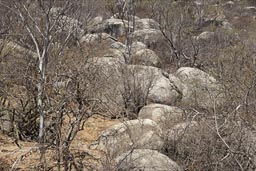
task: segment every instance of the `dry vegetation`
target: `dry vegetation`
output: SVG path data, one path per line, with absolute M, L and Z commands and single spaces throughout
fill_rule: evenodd
M 95 140 L 102 130 L 128 118 L 136 118 L 141 107 L 146 104 L 145 95 L 130 85 L 125 98 L 123 97 L 125 104 L 133 100 L 132 104 L 119 111 L 119 120 L 114 120 L 111 113 L 102 101 L 96 98 L 105 85 L 98 84 L 97 76 L 88 65 L 88 60 L 93 57 L 101 57 L 109 52 L 109 45 L 105 42 L 100 42 L 95 45 L 79 44 L 74 30 L 60 30 L 56 27 L 51 36 L 56 41 L 49 47 L 46 75 L 44 82 L 45 93 L 42 97 L 45 115 L 45 134 L 43 142 L 45 149 L 40 149 L 38 145 L 39 139 L 38 90 L 37 86 L 42 80 L 38 67 L 38 59 L 34 57 L 37 48 L 25 28 L 29 25 L 34 32 L 40 47 L 44 48 L 44 37 L 38 33 L 30 16 L 23 23 L 15 13 L 24 6 L 30 11 L 40 29 L 44 29 L 47 20 L 40 20 L 43 16 L 43 10 L 38 6 L 37 1 L 29 0 L 20 2 L 0 0 L 0 117 L 9 116 L 12 122 L 9 130 L 1 130 L 0 139 L 0 170 L 77 170 L 96 170 L 100 159 L 91 157 L 94 152 L 88 150 L 88 145 Z M 228 1 L 222 0 L 218 2 L 214 0 L 198 6 L 192 1 L 180 0 L 176 1 L 164 0 L 136 0 L 135 15 L 141 18 L 152 18 L 160 24 L 159 28 L 164 36 L 162 41 L 149 46 L 161 58 L 162 68 L 166 73 L 171 73 L 181 67 L 196 67 L 214 76 L 223 87 L 219 92 L 225 94 L 226 100 L 225 104 L 221 106 L 214 106 L 209 109 L 204 109 L 194 105 L 189 106 L 177 103 L 178 106 L 186 110 L 186 120 L 193 120 L 198 122 L 199 126 L 181 136 L 178 141 L 172 142 L 167 140 L 163 153 L 170 157 L 187 171 L 229 171 L 234 170 L 255 171 L 256 167 L 253 161 L 256 154 L 255 150 L 256 126 L 256 32 L 256 11 L 246 11 L 243 7 L 256 5 L 255 0 L 234 1 L 235 5 L 227 5 Z M 115 0 L 72 0 L 67 8 L 67 16 L 78 19 L 86 33 L 87 25 L 93 17 L 101 16 L 105 19 L 119 12 L 115 5 Z M 204 31 L 211 31 L 213 35 L 210 39 L 199 42 L 195 38 Z M 7 45 L 10 41 L 27 49 L 26 51 Z M 55 6 L 63 6 L 66 1 L 56 0 Z M 64 86 L 56 86 L 56 84 L 65 82 Z M 219 21 L 229 22 L 232 27 L 227 24 Z M 64 143 L 63 151 L 59 150 Z M 123 39 L 129 39 L 126 34 Z

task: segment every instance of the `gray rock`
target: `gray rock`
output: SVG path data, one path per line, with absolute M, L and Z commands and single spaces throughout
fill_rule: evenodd
M 222 28 L 228 30 L 232 30 L 233 29 L 233 25 L 230 23 L 226 21 L 223 21 L 222 24 Z
M 107 53 L 103 56 L 105 57 L 116 58 L 122 62 L 125 63 L 126 54 L 121 50 L 112 48 L 111 48 L 109 49 L 108 49 Z
M 80 39 L 80 43 L 83 44 L 89 45 L 96 46 L 100 43 L 106 44 L 110 44 L 109 45 L 116 42 L 116 39 L 109 35 L 110 34 L 104 33 L 95 33 L 93 34 L 87 34 L 81 37 Z
M 224 103 L 225 101 L 225 97 L 223 92 L 222 94 L 223 87 L 219 84 L 215 78 L 204 72 L 198 69 L 194 68 L 187 67 L 183 67 L 179 69 L 178 69 L 176 73 L 174 75 L 178 78 L 179 78 L 181 83 L 180 86 L 181 88 L 183 83 L 184 85 L 182 91 L 182 101 L 184 104 L 197 105 L 205 108 L 212 107 L 215 105 L 220 105 Z
M 6 111 L 4 111 L 4 110 L 0 112 L 0 131 L 2 131 L 8 133 L 12 132 L 13 130 L 13 123 L 11 117 L 12 114 L 10 112 Z
M 52 16 L 51 15 L 52 19 L 57 21 L 57 26 L 60 32 L 61 31 L 68 32 L 79 38 L 81 38 L 84 34 L 85 32 L 83 28 L 83 24 L 79 21 L 77 19 L 66 16 L 63 12 L 63 9 L 61 8 L 52 8 L 50 12 L 51 12 Z
M 124 44 L 120 42 L 116 42 L 111 44 L 111 48 L 116 49 L 123 53 L 124 56 L 125 54 L 127 64 L 130 60 L 131 56 L 134 56 L 135 53 L 140 50 L 148 48 L 146 46 L 146 45 L 141 42 L 136 42 L 138 41 L 134 42 L 130 45 L 131 44 L 125 45 Z
M 16 55 L 20 55 L 24 56 L 25 55 L 30 56 L 34 59 L 38 59 L 38 57 L 37 53 L 34 52 L 19 45 L 15 43 L 10 41 L 11 42 L 9 42 L 5 44 L 4 44 L 3 48 L 3 52 L 8 53 L 14 53 Z
M 115 38 L 117 38 L 122 35 L 125 34 L 128 29 L 132 27 L 129 25 L 128 21 L 120 19 L 117 19 L 111 18 L 106 20 L 105 20 L 93 27 L 89 28 L 91 33 L 101 33 L 103 32 L 108 34 L 114 37 Z
M 91 145 L 91 149 L 96 149 L 104 152 L 111 157 L 116 157 L 130 150 L 137 149 L 144 149 L 161 150 L 163 146 L 163 139 L 161 138 L 162 134 L 161 130 L 157 124 L 153 121 L 149 119 L 144 119 L 142 120 L 132 120 L 121 123 L 113 126 L 107 129 L 99 136 L 98 140 Z
M 169 79 L 164 76 L 162 70 L 158 68 L 150 66 L 134 65 L 129 65 L 127 66 L 128 70 L 126 72 L 126 76 L 124 76 L 125 80 L 123 82 L 127 83 L 126 88 L 127 86 L 126 90 L 129 90 L 129 88 L 135 88 L 135 92 L 132 93 L 140 96 L 144 99 L 144 105 L 146 100 L 148 104 L 149 103 L 155 103 L 168 104 L 173 104 L 180 100 L 181 99 L 180 94 L 180 93 L 176 91 L 175 87 L 169 80 Z M 141 107 L 144 106 L 143 103 Z
M 120 36 L 124 35 L 129 28 L 131 28 L 131 27 L 128 22 L 128 21 L 120 19 L 108 19 L 106 20 L 105 20 L 102 26 L 102 31 L 107 33 L 116 38 L 118 38 Z
M 131 19 L 133 20 L 134 18 L 135 21 L 141 19 L 137 16 L 124 14 L 123 17 L 122 15 L 121 17 L 119 13 L 115 13 L 114 15 L 109 18 L 114 19 L 122 19 L 122 18 L 126 20 Z
M 97 33 L 97 31 L 99 31 L 101 27 L 101 26 L 103 23 L 103 18 L 102 16 L 98 16 L 96 17 L 95 17 L 90 20 L 89 21 L 87 25 L 87 31 L 90 33 Z
M 159 125 L 163 132 L 164 133 L 175 125 L 183 120 L 184 111 L 181 109 L 177 107 L 160 104 L 151 104 L 144 106 L 140 111 L 138 115 L 138 119 L 150 119 L 154 121 Z
M 165 77 L 162 77 L 158 79 L 157 78 L 156 82 L 150 90 L 149 93 L 148 98 L 148 102 L 151 103 L 157 103 L 169 105 L 174 105 L 181 100 L 182 96 L 182 94 L 178 93 L 180 92 L 176 90 L 176 86 L 171 83 L 169 79 Z
M 147 49 L 147 45 L 146 45 L 143 43 L 138 41 L 134 41 L 133 43 L 132 41 L 131 49 L 132 53 L 136 53 L 138 51 L 143 49 Z
M 116 57 L 95 57 L 87 60 L 87 64 L 86 64 L 85 68 L 92 77 L 93 74 L 93 76 L 88 83 L 87 87 L 90 91 L 88 92 L 90 97 L 91 96 L 101 100 L 104 107 L 105 106 L 106 107 L 106 111 L 109 111 L 108 115 L 116 115 L 123 107 L 123 100 L 121 92 L 122 92 L 121 80 L 122 76 L 122 70 L 125 66 L 123 65 L 125 65 L 123 60 Z
M 254 6 L 246 6 L 248 7 L 244 7 L 244 9 L 246 12 L 250 12 L 255 13 L 256 11 L 256 7 Z
M 133 36 L 135 40 L 142 42 L 148 46 L 146 47 L 150 47 L 154 48 L 157 44 L 158 43 L 165 39 L 164 38 L 160 30 L 154 29 L 145 29 L 141 30 L 138 30 L 133 33 Z
M 155 20 L 148 18 L 142 18 L 144 19 L 139 19 L 135 21 L 135 30 L 151 29 L 159 29 L 159 25 Z
M 125 52 L 126 47 L 123 43 L 119 42 L 114 42 L 116 43 L 111 44 L 111 48 L 118 49 Z
M 182 170 L 178 164 L 166 156 L 158 152 L 153 150 L 143 149 L 136 149 L 123 154 L 114 160 L 116 160 L 118 170 L 123 171 L 172 171 L 182 171 Z
M 197 36 L 196 35 L 196 40 L 201 41 L 207 41 L 211 40 L 214 36 L 215 35 L 214 32 L 204 31 L 206 32 L 203 32 Z
M 133 56 L 136 52 L 141 50 L 143 49 L 147 49 L 147 45 L 146 45 L 143 43 L 138 41 L 134 41 L 134 42 L 131 43 L 133 44 L 128 44 L 126 49 L 125 52 L 129 57 L 128 59 L 127 57 L 128 61 L 132 58 L 130 57 Z
M 232 1 L 229 1 L 225 3 L 224 6 L 230 8 L 234 6 L 236 4 Z
M 155 52 L 149 49 L 143 49 L 138 51 L 133 55 L 132 56 L 129 63 L 131 64 L 140 65 L 152 66 L 156 67 L 160 67 L 161 63 L 160 59 L 156 54 Z
M 157 79 L 163 77 L 163 76 L 160 69 L 155 67 L 138 65 L 127 65 L 127 69 L 126 69 L 122 78 L 123 86 L 124 88 L 122 93 L 126 100 L 126 107 L 131 108 L 128 110 L 132 109 L 133 113 L 138 113 L 139 108 L 143 107 L 146 104 L 148 97 L 149 92 L 157 81 Z
M 140 86 L 140 88 L 147 92 L 156 84 L 157 80 L 163 77 L 161 69 L 154 67 L 150 66 L 134 65 L 129 65 L 128 64 L 126 73 L 129 74 L 124 78 L 130 82 L 134 83 L 136 86 Z
M 197 122 L 193 121 L 189 122 L 186 122 L 180 123 L 176 125 L 167 132 L 167 140 L 169 145 L 174 144 L 181 140 L 181 138 L 183 138 L 188 135 L 193 135 L 193 132 L 197 130 L 199 128 L 199 124 Z
M 115 52 L 118 56 L 115 57 L 112 52 L 112 56 L 104 57 L 92 58 L 87 61 L 87 69 L 90 74 L 95 76 L 90 82 L 89 85 L 92 94 L 96 94 L 93 97 L 101 99 L 103 103 L 107 107 L 109 112 L 116 117 L 117 116 L 125 109 L 125 113 L 133 112 L 138 113 L 139 108 L 143 107 L 148 99 L 149 92 L 156 83 L 159 78 L 165 78 L 162 74 L 161 69 L 149 66 L 133 65 L 125 65 L 124 59 L 116 52 Z

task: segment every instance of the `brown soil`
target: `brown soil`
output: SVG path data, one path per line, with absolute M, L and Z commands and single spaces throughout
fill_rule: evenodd
M 20 148 L 15 144 L 14 139 L 5 135 L 0 134 L 0 171 L 16 170 L 21 171 L 29 171 L 38 170 L 40 155 L 38 148 L 38 143 L 34 142 L 29 142 L 19 141 Z M 120 121 L 102 117 L 98 115 L 94 115 L 87 120 L 84 126 L 84 129 L 80 131 L 77 135 L 70 148 L 73 154 L 80 154 L 84 153 L 93 155 L 97 155 L 97 152 L 88 149 L 89 144 L 96 140 L 100 133 L 107 128 L 120 122 Z M 49 149 L 46 154 L 46 159 L 47 165 L 50 170 L 56 170 L 55 166 L 56 162 L 55 157 L 55 149 Z

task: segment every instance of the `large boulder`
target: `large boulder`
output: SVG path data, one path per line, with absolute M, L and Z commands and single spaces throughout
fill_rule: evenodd
M 129 28 L 131 28 L 131 27 L 128 22 L 128 21 L 120 19 L 111 18 L 103 21 L 101 21 L 101 18 L 97 18 L 94 24 L 96 26 L 93 26 L 89 27 L 89 32 L 92 33 L 101 33 L 103 32 L 109 34 L 114 37 L 117 38 L 122 35 L 124 35 Z
M 122 80 L 123 91 L 122 93 L 125 100 L 125 106 L 132 115 L 133 112 L 133 117 L 137 117 L 136 115 L 141 107 L 143 107 L 147 102 L 149 92 L 156 83 L 157 79 L 163 77 L 162 73 L 160 69 L 155 67 L 138 65 L 127 65 L 126 70 L 124 70 Z
M 126 48 L 126 47 L 123 43 L 119 42 L 115 42 L 111 44 L 111 48 L 120 50 L 121 51 L 125 52 Z
M 164 77 L 162 73 L 161 69 L 154 67 L 149 66 L 133 65 L 126 65 L 123 58 L 122 58 L 121 54 L 115 57 L 113 53 L 107 55 L 113 55 L 106 57 L 96 57 L 88 60 L 87 63 L 88 73 L 94 77 L 90 80 L 89 84 L 92 91 L 89 91 L 93 94 L 96 94 L 95 97 L 101 99 L 104 104 L 108 107 L 111 114 L 115 114 L 117 115 L 112 117 L 119 117 L 122 112 L 127 115 L 131 114 L 128 118 L 134 118 L 138 112 L 140 108 L 144 106 L 147 102 L 149 93 L 153 87 L 153 86 L 157 85 L 157 81 L 161 78 Z M 156 95 L 154 89 L 151 95 Z
M 129 64 L 142 65 L 151 66 L 160 67 L 161 62 L 159 57 L 157 56 L 155 52 L 149 49 L 143 49 L 138 51 L 133 55 L 132 56 L 132 57 L 129 62 L 131 63 Z
M 133 150 L 123 154 L 115 159 L 117 166 L 118 170 L 123 171 L 172 171 L 182 171 L 182 170 L 178 164 L 166 156 L 165 155 L 153 150 L 145 149 L 136 149 L 134 150 Z
M 132 42 L 131 46 L 131 50 L 132 54 L 137 53 L 135 52 L 139 51 L 143 49 L 147 49 L 147 45 L 144 44 L 144 43 L 137 41 L 133 41 L 135 42 Z
M 135 30 L 151 29 L 159 29 L 159 25 L 155 20 L 148 18 L 145 18 L 141 19 L 135 20 Z
M 104 21 L 102 16 L 99 16 L 95 17 L 90 20 L 89 21 L 87 25 L 87 32 L 92 33 L 97 33 L 97 32 L 100 28 L 103 23 L 103 21 Z
M 56 21 L 56 25 L 59 31 L 62 31 L 70 33 L 76 37 L 80 38 L 81 37 L 82 37 L 85 32 L 85 30 L 83 28 L 83 24 L 78 20 L 74 18 L 69 17 L 65 15 L 63 10 L 64 9 L 56 7 L 58 8 L 51 8 L 51 9 L 50 13 L 53 20 Z
M 182 94 L 178 91 L 177 90 L 175 85 L 167 78 L 163 76 L 155 81 L 155 83 L 152 87 L 149 92 L 148 98 L 148 102 L 151 103 L 157 103 L 169 105 L 174 105 L 182 99 Z
M 125 53 L 121 50 L 113 48 L 109 48 L 111 49 L 108 49 L 104 55 L 104 57 L 117 58 L 121 62 L 125 63 L 126 61 L 125 62 L 126 58 L 126 53 Z
M 164 148 L 168 155 L 168 156 L 172 156 L 175 153 L 180 153 L 182 156 L 182 154 L 190 151 L 191 153 L 190 146 L 193 147 L 194 147 L 195 144 L 189 144 L 191 143 L 198 138 L 199 138 L 199 133 L 200 135 L 202 129 L 200 127 L 198 122 L 194 121 L 186 121 L 188 122 L 183 122 L 176 125 L 170 129 L 166 131 L 165 136 L 165 144 Z
M 147 92 L 156 84 L 157 80 L 163 77 L 161 69 L 154 67 L 150 66 L 136 65 L 127 65 L 127 69 L 124 78 L 135 87 L 139 86 L 141 89 Z
M 216 79 L 203 71 L 200 70 L 196 68 L 184 67 L 180 67 L 174 75 L 179 79 L 182 84 L 179 85 L 182 89 L 182 103 L 192 105 L 196 105 L 205 108 L 212 107 L 215 105 L 220 105 L 224 103 L 225 101 L 224 94 L 222 93 L 223 87 L 218 83 Z M 181 85 L 184 84 L 183 86 Z
M 135 99 L 137 104 L 139 100 L 142 100 L 140 108 L 141 107 L 143 107 L 146 103 L 158 103 L 170 105 L 174 104 L 180 100 L 181 98 L 181 94 L 176 90 L 174 85 L 169 81 L 169 79 L 164 76 L 162 70 L 158 68 L 150 66 L 134 65 L 128 65 L 127 68 L 125 75 L 127 75 L 122 78 L 126 78 L 123 81 L 125 86 L 125 90 L 126 90 L 125 94 L 133 95 L 137 95 Z
M 162 132 L 158 125 L 153 121 L 149 119 L 145 119 L 141 120 L 132 120 L 121 123 L 113 126 L 105 130 L 99 137 L 96 142 L 93 143 L 90 147 L 94 149 L 100 150 L 111 157 L 116 157 L 130 150 L 135 149 L 144 149 L 161 150 L 163 146 Z
M 186 138 L 184 137 L 191 135 L 189 134 L 193 135 L 193 131 L 194 133 L 198 128 L 199 130 L 199 124 L 195 121 L 191 121 L 180 123 L 176 125 L 170 129 L 168 131 L 167 135 L 167 139 L 168 143 L 173 144 L 175 144 L 183 138 Z
M 104 33 L 95 33 L 93 34 L 87 34 L 81 37 L 80 39 L 80 43 L 83 44 L 95 46 L 97 46 L 101 43 L 105 44 L 109 44 L 109 45 L 116 42 L 116 39 L 109 35 L 110 34 Z
M 201 41 L 207 41 L 211 40 L 214 36 L 215 35 L 214 32 L 205 31 L 203 32 L 197 36 L 196 35 L 196 40 Z
M 130 27 L 131 29 L 131 27 L 128 22 L 128 21 L 120 19 L 108 19 L 104 21 L 101 29 L 102 31 L 107 33 L 116 38 L 125 34 Z
M 140 110 L 140 111 L 138 115 L 138 119 L 150 119 L 154 121 L 159 125 L 163 132 L 167 132 L 165 131 L 168 130 L 178 123 L 180 123 L 183 119 L 184 111 L 181 109 L 177 107 L 160 104 L 150 104 L 145 106 Z
M 17 44 L 18 43 L 12 42 L 11 41 L 9 42 L 3 43 L 3 47 L 2 52 L 4 54 L 11 54 L 23 57 L 26 56 L 28 56 L 36 60 L 38 57 L 37 53 L 34 52 Z
M 147 48 L 147 47 L 144 43 L 136 41 L 134 42 L 131 43 L 133 44 L 124 45 L 123 43 L 119 42 L 115 42 L 111 44 L 111 48 L 119 50 L 124 56 L 125 54 L 127 64 L 131 59 L 130 59 L 136 52 Z
M 248 7 L 244 7 L 244 11 L 254 13 L 256 13 L 256 6 L 246 6 Z
M 100 99 L 106 108 L 106 110 L 110 112 L 109 114 L 114 114 L 114 115 L 119 112 L 123 105 L 123 100 L 121 92 L 122 92 L 121 82 L 120 81 L 122 76 L 122 72 L 121 72 L 125 66 L 124 61 L 116 57 L 95 57 L 87 60 L 86 69 L 88 72 L 88 78 L 86 78 L 88 81 L 88 89 L 92 91 L 87 92 L 95 98 Z
M 116 13 L 109 18 L 114 19 L 118 19 L 133 20 L 139 20 L 140 18 L 138 16 L 130 15 L 126 13 L 125 14 L 123 13 L 119 14 L 121 13 Z
M 147 45 L 147 47 L 153 48 L 153 49 L 157 46 L 157 42 L 158 43 L 165 39 L 164 38 L 161 31 L 156 29 L 145 29 L 141 30 L 136 30 L 133 34 L 134 39 L 138 41 L 142 42 Z

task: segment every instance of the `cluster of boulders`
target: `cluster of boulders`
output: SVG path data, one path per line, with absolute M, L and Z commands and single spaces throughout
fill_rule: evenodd
M 142 170 L 146 171 L 155 170 L 178 171 L 182 170 L 180 166 L 171 159 L 162 153 L 164 145 L 167 141 L 176 141 L 187 129 L 199 127 L 196 122 L 184 122 L 184 110 L 174 106 L 178 104 L 191 105 L 195 105 L 205 108 L 220 105 L 224 102 L 224 95 L 222 92 L 222 87 L 215 78 L 201 70 L 194 68 L 185 67 L 179 68 L 176 72 L 169 74 L 161 69 L 161 60 L 151 47 L 164 40 L 164 38 L 157 22 L 152 19 L 145 18 L 141 19 L 136 17 L 134 26 L 128 20 L 117 18 L 114 16 L 109 19 L 103 20 L 103 17 L 96 17 L 88 23 L 87 34 L 80 26 L 79 22 L 64 16 L 59 25 L 61 29 L 68 31 L 75 30 L 80 44 L 89 45 L 98 45 L 100 41 L 108 45 L 109 49 L 108 53 L 100 57 L 94 57 L 87 59 L 85 67 L 94 78 L 90 80 L 88 87 L 96 98 L 100 99 L 112 115 L 120 115 L 119 111 L 137 106 L 139 110 L 135 119 L 126 121 L 108 128 L 101 134 L 96 142 L 91 145 L 91 149 L 97 149 L 104 152 L 106 156 L 111 157 L 115 162 L 119 170 Z M 127 35 L 128 32 L 131 36 L 132 41 L 129 45 L 118 41 L 120 37 Z M 8 44 L 9 48 L 15 46 L 16 50 L 22 49 L 13 44 Z M 59 9 L 55 9 L 51 12 L 58 14 Z M 202 35 L 198 39 L 212 35 Z M 65 25 L 66 21 L 71 25 Z M 37 56 L 31 52 L 32 56 Z
M 89 148 L 102 151 L 109 158 L 114 160 L 119 170 L 140 170 L 149 171 L 153 170 L 178 171 L 183 170 L 177 163 L 162 153 L 166 141 L 176 142 L 183 135 L 185 131 L 198 128 L 198 123 L 194 121 L 184 121 L 185 111 L 175 106 L 178 104 L 191 105 L 196 105 L 205 108 L 221 105 L 225 100 L 222 90 L 223 88 L 214 77 L 197 68 L 183 67 L 179 68 L 176 72 L 170 74 L 160 69 L 161 61 L 154 51 L 149 49 L 150 46 L 163 38 L 161 31 L 158 28 L 158 23 L 151 19 L 140 19 L 136 17 L 136 23 L 133 35 L 133 43 L 129 46 L 117 41 L 119 37 L 123 35 L 128 28 L 128 22 L 113 18 L 105 20 L 97 16 L 93 21 L 94 25 L 90 27 L 91 33 L 82 37 L 80 41 L 93 44 L 101 37 L 110 44 L 110 53 L 102 57 L 95 57 L 89 60 L 87 66 L 95 77 L 94 87 L 99 92 L 96 97 L 101 99 L 115 116 L 121 110 L 128 107 L 129 105 L 141 103 L 140 109 L 136 119 L 124 121 L 124 122 L 107 128 Z
M 160 69 L 161 65 L 161 59 L 150 47 L 151 45 L 164 40 L 164 38 L 157 22 L 152 19 L 145 18 L 141 19 L 136 16 L 135 25 L 129 24 L 129 20 L 115 18 L 115 16 L 103 21 L 103 17 L 95 17 L 88 26 L 90 33 L 87 34 L 80 38 L 80 43 L 91 44 L 98 44 L 101 40 L 110 45 L 107 53 L 101 57 L 95 57 L 88 60 L 88 69 L 96 77 L 92 87 L 99 91 L 97 98 L 100 98 L 113 113 L 136 103 L 140 109 L 146 104 L 155 103 L 170 105 L 174 105 L 178 103 L 186 103 L 198 105 L 204 107 L 213 106 L 212 102 L 219 104 L 223 102 L 223 93 L 221 93 L 222 87 L 215 78 L 204 72 L 195 68 L 184 67 L 171 74 L 167 73 Z M 132 27 L 134 31 L 130 34 L 132 41 L 129 45 L 118 41 L 119 38 L 127 34 L 128 27 Z M 201 39 L 206 36 L 201 35 L 196 39 Z M 134 99 L 136 95 L 136 102 Z
M 70 31 L 75 30 L 78 36 L 80 44 L 97 46 L 101 42 L 107 44 L 109 48 L 108 53 L 100 57 L 93 57 L 88 59 L 85 68 L 92 74 L 94 78 L 90 80 L 88 87 L 96 98 L 100 99 L 107 109 L 111 110 L 111 115 L 120 115 L 119 111 L 137 105 L 139 111 L 135 119 L 125 121 L 106 129 L 90 147 L 101 151 L 115 162 L 118 170 L 169 171 L 180 171 L 183 169 L 178 164 L 167 156 L 163 154 L 163 148 L 166 142 L 177 142 L 184 133 L 198 129 L 199 125 L 196 121 L 187 121 L 184 119 L 185 111 L 176 105 L 197 106 L 203 108 L 212 108 L 222 105 L 225 101 L 224 87 L 212 76 L 201 70 L 196 68 L 186 67 L 182 67 L 173 73 L 167 73 L 161 69 L 161 58 L 152 50 L 152 46 L 156 46 L 160 42 L 164 40 L 164 36 L 159 28 L 159 24 L 154 19 L 134 17 L 134 22 L 124 19 L 118 18 L 116 15 L 105 20 L 100 16 L 96 17 L 89 21 L 86 30 L 82 29 L 79 22 L 68 17 L 63 17 L 59 25 L 63 30 Z M 201 27 L 206 27 L 213 23 L 230 29 L 233 27 L 226 20 L 220 18 L 201 18 Z M 214 37 L 215 33 L 206 31 L 195 37 L 196 41 L 206 41 Z M 25 50 L 15 44 L 9 42 L 8 46 L 17 49 L 18 52 Z M 130 43 L 118 41 L 123 36 L 132 41 Z M 51 12 L 58 14 L 59 9 L 55 9 Z M 227 5 L 231 6 L 234 4 L 230 0 Z M 30 52 L 31 56 L 35 57 L 36 53 Z M 249 8 L 246 10 L 255 11 L 255 8 Z M 70 23 L 68 26 L 64 23 Z

